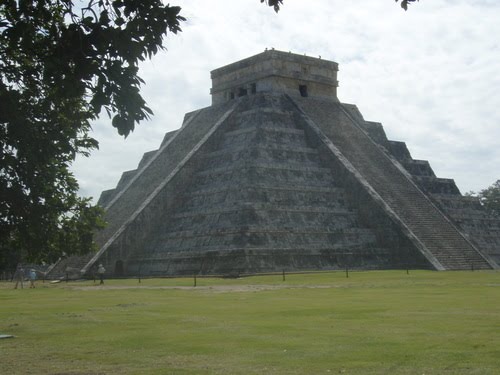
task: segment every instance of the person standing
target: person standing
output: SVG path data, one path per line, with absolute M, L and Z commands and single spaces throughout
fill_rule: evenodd
M 100 280 L 100 285 L 103 284 L 104 284 L 104 275 L 106 270 L 105 269 L 102 264 L 99 264 L 97 272 L 99 276 Z
M 24 269 L 23 269 L 21 264 L 19 263 L 15 272 L 13 278 L 16 283 L 14 289 L 16 289 L 18 288 L 18 284 L 21 283 L 21 289 L 23 289 L 24 275 Z
M 35 282 L 37 278 L 37 274 L 35 269 L 32 268 L 29 273 L 30 288 L 35 288 Z

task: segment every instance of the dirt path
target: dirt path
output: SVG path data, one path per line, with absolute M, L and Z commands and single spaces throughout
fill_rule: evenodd
M 94 290 L 98 289 L 105 290 L 115 290 L 138 289 L 157 289 L 186 290 L 207 291 L 219 293 L 230 292 L 250 292 L 270 290 L 289 289 L 296 289 L 311 288 L 315 289 L 320 288 L 334 288 L 339 287 L 334 285 L 268 285 L 264 284 L 262 285 L 225 285 L 203 286 L 147 286 L 143 285 L 131 286 L 110 286 L 106 285 L 86 286 L 70 286 L 71 289 L 78 290 Z

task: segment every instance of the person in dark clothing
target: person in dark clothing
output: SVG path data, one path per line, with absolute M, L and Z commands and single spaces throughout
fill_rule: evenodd
M 18 288 L 18 284 L 21 283 L 21 289 L 23 289 L 24 275 L 24 269 L 23 269 L 21 264 L 18 264 L 17 268 L 14 274 L 13 279 L 16 283 L 14 289 L 16 289 Z

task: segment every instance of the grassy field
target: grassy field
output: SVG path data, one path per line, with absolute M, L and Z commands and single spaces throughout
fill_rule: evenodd
M 12 290 L 13 283 L 0 282 L 0 334 L 13 334 L 15 338 L 0 340 L 0 374 L 355 374 L 500 374 L 500 272 L 441 272 L 417 271 L 352 272 L 347 280 L 342 272 L 288 276 L 283 282 L 281 275 L 238 279 L 198 279 L 196 289 L 192 279 L 148 279 L 139 284 L 136 280 L 108 280 L 103 288 L 90 281 L 53 284 L 39 282 L 36 289 Z

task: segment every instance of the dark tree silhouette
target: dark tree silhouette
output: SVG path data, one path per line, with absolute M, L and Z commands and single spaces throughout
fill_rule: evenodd
M 77 154 L 87 155 L 99 144 L 89 136 L 90 122 L 98 117 L 103 109 L 112 119 L 112 124 L 121 135 L 128 135 L 138 122 L 149 117 L 152 113 L 139 93 L 142 81 L 138 74 L 138 63 L 155 54 L 163 48 L 163 38 L 167 32 L 177 33 L 184 18 L 179 15 L 181 8 L 162 4 L 161 0 L 91 0 L 77 6 L 70 0 L 4 0 L 0 5 L 0 249 L 3 254 L 14 254 L 32 261 L 52 260 L 63 253 L 84 253 L 92 250 L 92 231 L 102 226 L 101 210 L 91 205 L 89 199 L 77 197 L 78 183 L 69 169 Z

